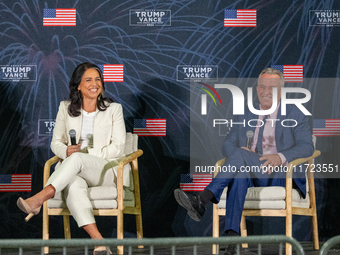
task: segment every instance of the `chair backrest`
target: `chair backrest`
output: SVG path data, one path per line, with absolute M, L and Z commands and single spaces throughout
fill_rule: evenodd
M 312 135 L 313 145 L 314 143 L 314 149 L 316 146 L 316 139 L 317 139 L 315 135 Z
M 124 154 L 127 155 L 128 155 L 138 150 L 138 136 L 137 134 L 133 134 L 129 132 L 127 132 L 126 135 L 126 141 L 124 150 Z
M 306 192 L 309 193 L 309 186 L 308 177 L 308 173 L 306 170 L 305 174 L 306 180 Z M 316 147 L 316 141 L 317 139 L 315 135 L 313 135 L 312 138 L 313 143 L 314 147 L 314 151 Z M 314 163 L 315 157 L 314 159 L 313 157 L 313 165 Z
M 126 157 L 135 152 L 138 150 L 138 136 L 137 134 L 133 134 L 129 132 L 126 133 L 126 138 L 124 152 L 125 156 L 124 156 L 117 160 L 117 162 L 121 162 L 120 161 L 125 159 Z M 124 166 L 123 183 L 124 187 L 132 191 L 133 189 L 134 191 L 133 175 L 131 169 L 131 168 L 126 166 L 125 168 Z

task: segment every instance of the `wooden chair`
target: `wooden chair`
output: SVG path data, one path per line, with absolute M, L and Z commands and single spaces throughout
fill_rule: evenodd
M 116 198 L 113 200 L 106 200 L 104 201 L 97 197 L 93 201 L 90 194 L 91 203 L 94 205 L 93 212 L 95 216 L 117 216 L 117 239 L 123 239 L 123 218 L 124 214 L 132 214 L 136 216 L 137 238 L 143 238 L 143 234 L 141 208 L 139 180 L 138 165 L 138 159 L 143 153 L 143 151 L 137 149 L 137 143 L 138 135 L 127 133 L 125 153 L 126 156 L 118 160 L 117 175 L 117 187 L 99 187 L 100 188 L 109 188 L 108 192 L 112 191 L 117 194 Z M 43 240 L 49 240 L 49 215 L 62 215 L 64 223 L 64 231 L 65 239 L 69 239 L 71 238 L 69 217 L 71 214 L 60 196 L 59 198 L 54 198 L 47 201 L 43 204 Z M 123 169 L 126 164 L 130 163 L 133 181 L 133 190 L 123 187 Z M 50 175 L 50 170 L 51 166 L 61 160 L 56 156 L 54 156 L 45 163 L 43 185 L 45 186 Z M 117 246 L 117 254 L 123 254 L 123 246 Z M 46 255 L 49 251 L 49 248 L 45 247 L 44 252 Z M 96 189 L 98 187 L 88 188 L 91 189 Z M 102 192 L 94 192 L 98 194 Z M 96 207 L 96 203 L 100 205 Z M 143 246 L 139 246 L 139 248 L 143 248 Z
M 320 151 L 316 150 L 311 157 L 297 159 L 289 163 L 288 169 L 294 169 L 294 167 L 306 162 L 309 166 L 306 172 L 307 183 L 306 184 L 307 193 L 305 199 L 302 198 L 297 190 L 293 189 L 292 171 L 288 171 L 286 175 L 286 187 L 252 187 L 248 189 L 241 220 L 240 228 L 241 236 L 247 236 L 246 221 L 245 216 L 267 216 L 286 217 L 286 236 L 292 237 L 292 215 L 297 215 L 312 216 L 312 222 L 314 249 L 318 250 L 319 246 L 317 218 L 315 194 L 314 175 L 312 168 L 313 160 L 320 155 Z M 226 196 L 227 189 L 226 187 L 219 203 L 213 205 L 213 237 L 219 237 L 219 216 L 225 216 Z M 215 164 L 215 169 L 219 169 L 224 163 L 226 159 L 221 159 Z M 290 244 L 286 244 L 286 255 L 292 255 L 292 248 Z M 213 245 L 213 254 L 218 254 L 219 250 L 219 245 Z M 242 244 L 242 247 L 247 248 L 248 244 Z M 215 171 L 214 177 L 218 174 Z M 315 136 L 314 138 L 314 145 L 315 143 Z

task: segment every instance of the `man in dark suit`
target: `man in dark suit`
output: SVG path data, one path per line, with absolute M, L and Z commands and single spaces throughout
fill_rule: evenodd
M 287 105 L 285 117 L 281 115 L 281 106 L 280 102 L 281 94 L 281 89 L 284 85 L 284 78 L 282 72 L 275 69 L 267 68 L 260 73 L 258 81 L 257 93 L 260 104 L 257 108 L 261 110 L 268 110 L 274 108 L 274 112 L 266 116 L 262 115 L 257 116 L 248 110 L 243 116 L 236 116 L 233 122 L 237 123 L 257 119 L 257 125 L 253 121 L 251 126 L 237 124 L 233 125 L 222 147 L 222 153 L 227 159 L 224 165 L 227 168 L 233 167 L 238 170 L 234 172 L 230 171 L 220 172 L 205 189 L 205 190 L 197 194 L 189 194 L 177 188 L 174 193 L 177 201 L 183 207 L 188 210 L 188 216 L 199 222 L 205 211 L 206 204 L 210 201 L 218 204 L 224 188 L 228 186 L 228 196 L 226 206 L 225 231 L 228 236 L 232 236 L 239 235 L 240 229 L 240 224 L 243 207 L 248 187 L 281 186 L 286 186 L 285 175 L 287 174 L 283 171 L 273 171 L 273 169 L 279 169 L 295 159 L 303 157 L 308 157 L 313 154 L 314 150 L 308 119 L 295 105 Z M 306 194 L 306 181 L 302 170 L 300 174 L 293 175 L 293 181 L 295 186 L 304 198 Z M 251 131 L 255 134 L 249 148 L 247 148 L 247 131 Z M 240 170 L 247 166 L 254 166 L 261 171 L 246 172 Z M 273 106 L 273 88 L 277 88 L 277 105 Z M 235 247 L 231 247 L 230 254 L 233 254 Z M 282 120 L 287 120 L 282 123 Z

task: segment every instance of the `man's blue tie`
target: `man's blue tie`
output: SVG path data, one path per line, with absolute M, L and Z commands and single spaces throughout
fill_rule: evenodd
M 263 119 L 264 124 L 260 127 L 258 135 L 257 146 L 256 144 L 257 153 L 261 155 L 263 154 L 263 143 L 262 145 L 263 135 L 264 128 L 266 121 L 266 120 L 268 117 L 268 115 L 265 115 L 265 117 Z

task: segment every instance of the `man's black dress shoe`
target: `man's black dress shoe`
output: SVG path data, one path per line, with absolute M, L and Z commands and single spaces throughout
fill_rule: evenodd
M 236 246 L 234 245 L 229 245 L 227 248 L 225 253 L 223 254 L 226 255 L 232 255 L 236 254 L 237 250 Z
M 225 251 L 224 255 L 232 255 L 237 254 L 237 249 L 236 245 L 230 244 L 232 245 L 230 245 L 225 249 L 226 253 Z M 256 255 L 259 253 L 255 253 L 251 251 L 247 248 L 241 248 L 240 246 L 240 253 L 238 254 L 243 255 Z
M 188 211 L 188 215 L 194 220 L 196 221 L 200 221 L 205 212 L 206 209 L 201 201 L 200 196 L 197 194 L 188 194 L 182 190 L 181 189 L 177 189 L 174 191 L 174 195 L 177 202 Z

